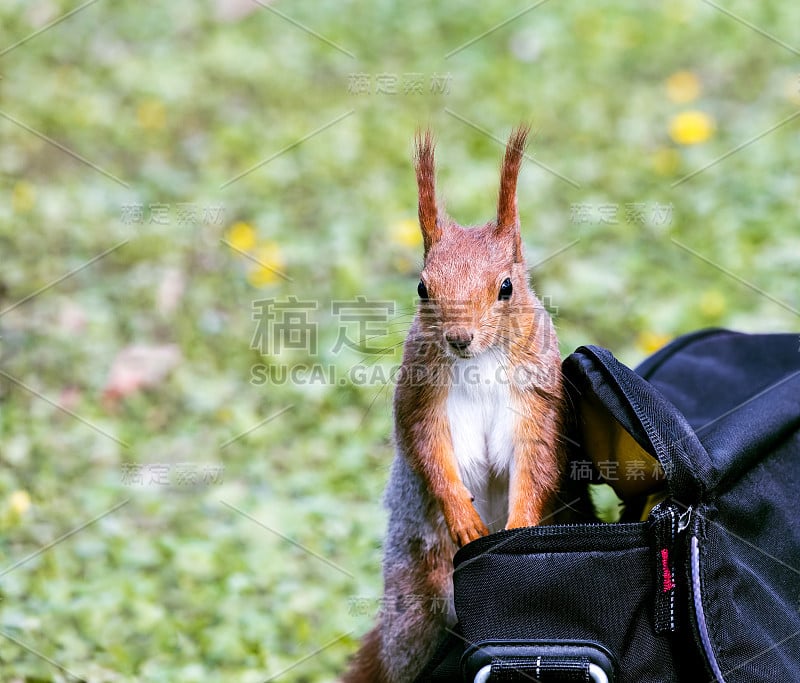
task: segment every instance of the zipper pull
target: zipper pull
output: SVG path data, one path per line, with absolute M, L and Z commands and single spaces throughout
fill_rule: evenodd
M 679 590 L 678 583 L 683 576 L 677 565 L 678 539 L 690 523 L 692 511 L 691 506 L 682 513 L 678 506 L 667 499 L 654 507 L 648 519 L 651 543 L 651 552 L 653 560 L 655 633 L 671 633 L 678 630 L 678 605 L 677 594 Z
M 693 509 L 690 505 L 680 516 L 678 526 L 678 532 L 681 533 L 685 531 L 688 527 L 691 521 Z

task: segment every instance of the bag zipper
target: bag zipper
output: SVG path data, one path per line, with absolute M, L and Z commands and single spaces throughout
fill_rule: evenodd
M 678 594 L 684 588 L 679 585 L 683 573 L 679 571 L 677 555 L 680 550 L 679 541 L 690 524 L 692 513 L 691 506 L 682 512 L 675 502 L 666 500 L 654 507 L 648 519 L 654 575 L 654 625 L 656 633 L 672 633 L 678 630 L 679 618 L 679 607 Z
M 712 646 L 704 611 L 702 591 L 702 584 L 700 574 L 700 548 L 698 535 L 693 534 L 691 538 L 690 551 L 690 571 L 692 587 L 692 598 L 697 631 L 706 660 L 714 676 L 714 683 L 726 683 L 716 658 L 716 654 Z

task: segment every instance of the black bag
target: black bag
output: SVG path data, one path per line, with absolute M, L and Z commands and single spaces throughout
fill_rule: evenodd
M 610 681 L 628 683 L 712 680 L 729 683 L 800 681 L 800 337 L 796 335 L 750 335 L 710 329 L 678 339 L 631 371 L 601 347 L 581 347 L 563 363 L 575 420 L 572 439 L 580 445 L 572 454 L 563 501 L 575 508 L 586 503 L 586 476 L 605 479 L 627 503 L 626 517 L 644 521 L 562 524 L 502 532 L 479 539 L 459 550 L 454 561 L 454 587 L 458 626 L 418 681 Z M 574 488 L 583 490 L 576 500 L 569 499 Z

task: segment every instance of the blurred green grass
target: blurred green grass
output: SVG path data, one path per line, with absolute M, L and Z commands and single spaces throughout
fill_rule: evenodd
M 395 364 L 414 298 L 421 253 L 414 239 L 415 187 L 409 161 L 414 128 L 430 124 L 439 138 L 439 189 L 450 213 L 463 224 L 484 222 L 493 212 L 502 139 L 519 120 L 531 121 L 536 135 L 520 181 L 519 201 L 534 286 L 555 311 L 563 355 L 584 343 L 602 344 L 631 365 L 676 335 L 711 324 L 750 331 L 797 330 L 798 181 L 793 169 L 797 119 L 753 140 L 800 109 L 800 69 L 788 27 L 798 23 L 800 8 L 784 3 L 726 3 L 725 7 L 776 39 L 770 39 L 703 2 L 525 5 L 489 1 L 469 9 L 453 3 L 279 2 L 269 8 L 232 0 L 192 4 L 94 3 L 11 50 L 7 49 L 78 6 L 74 2 L 5 2 L 0 9 L 0 251 L 0 357 L 4 374 L 0 388 L 0 670 L 4 681 L 92 681 L 330 681 L 374 618 L 380 595 L 381 494 L 391 456 L 390 387 L 373 384 L 251 384 L 253 365 L 292 366 L 319 362 L 342 373 L 361 363 L 388 370 Z M 293 297 L 319 303 L 310 316 L 320 332 L 317 354 L 291 349 L 265 356 L 253 348 L 253 300 Z M 358 297 L 398 303 L 382 344 L 396 349 L 385 355 L 332 350 L 340 330 L 330 302 Z M 102 398 L 119 351 L 135 345 L 177 345 L 181 359 L 165 379 L 117 401 Z M 125 480 L 132 464 L 224 466 L 223 480 L 192 487 Z M 697 144 L 680 144 L 669 134 L 676 116 L 701 111 L 713 125 Z M 632 204 L 671 207 L 668 220 L 636 222 L 625 215 Z M 285 280 L 220 242 L 242 245 L 291 279 Z M 695 78 L 700 90 L 667 87 L 681 71 Z M 111 253 L 49 288 L 50 284 L 117 244 Z M 166 223 L 153 222 L 151 205 L 166 206 Z M 349 92 L 359 73 L 372 92 Z M 402 91 L 411 79 L 422 82 L 422 93 Z M 130 206 L 142 206 L 141 222 L 130 222 Z M 237 5 L 247 14 L 225 17 Z

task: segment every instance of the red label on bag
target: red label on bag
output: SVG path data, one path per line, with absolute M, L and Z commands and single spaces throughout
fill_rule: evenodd
M 665 548 L 661 550 L 662 570 L 663 581 L 662 588 L 662 592 L 670 592 L 675 586 L 669 564 L 669 556 L 668 549 Z

